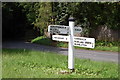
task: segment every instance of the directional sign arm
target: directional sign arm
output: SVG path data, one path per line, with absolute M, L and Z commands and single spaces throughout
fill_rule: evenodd
M 69 36 L 56 35 L 52 35 L 52 40 L 61 41 L 68 42 L 69 40 Z
M 81 33 L 82 31 L 82 27 L 79 27 L 75 26 L 74 29 L 74 33 Z
M 49 25 L 48 28 L 48 32 L 52 34 L 54 33 L 57 34 L 69 34 L 69 26 L 59 25 Z
M 94 48 L 95 46 L 95 39 L 93 38 L 80 37 L 74 37 L 74 44 L 72 45 L 76 46 L 89 48 Z

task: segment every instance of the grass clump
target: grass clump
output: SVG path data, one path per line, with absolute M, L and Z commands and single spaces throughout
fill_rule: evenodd
M 46 36 L 40 36 L 42 37 L 38 37 L 30 41 L 33 43 L 36 43 L 46 45 L 52 45 L 52 40 L 49 40 L 51 39 L 44 37 Z
M 67 56 L 54 53 L 48 52 L 34 51 L 23 49 L 3 49 L 3 59 L 2 63 L 3 71 L 2 69 L 3 78 L 118 78 L 118 64 L 110 62 L 99 62 L 93 61 L 86 59 L 80 59 L 76 58 L 75 61 L 75 72 L 73 72 L 71 73 L 69 69 L 68 71 L 67 64 Z M 65 71 L 67 73 L 61 73 L 61 71 Z

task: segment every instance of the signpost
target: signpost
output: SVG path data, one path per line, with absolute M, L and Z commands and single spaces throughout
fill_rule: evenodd
M 95 39 L 93 38 L 80 37 L 74 37 L 74 46 L 84 47 L 89 48 L 94 48 L 95 46 Z
M 74 32 L 74 28 L 75 22 L 74 24 L 75 19 L 72 17 L 70 17 L 69 20 L 69 26 L 70 30 L 69 39 L 68 52 L 68 67 L 69 69 L 74 71 L 74 49 L 73 42 Z
M 74 33 L 81 33 L 82 32 L 82 28 L 80 27 L 75 26 L 74 29 Z
M 95 46 L 95 39 L 94 38 L 80 37 L 74 37 L 74 33 L 81 33 L 82 32 L 82 28 L 80 27 L 73 26 L 76 24 L 74 23 L 75 21 L 73 17 L 70 17 L 69 20 L 69 26 L 59 25 L 49 25 L 48 28 L 48 32 L 52 34 L 66 34 L 69 36 L 57 35 L 52 35 L 52 39 L 58 41 L 70 42 L 67 44 L 69 44 L 68 47 L 68 68 L 73 71 L 74 71 L 74 46 L 84 47 L 89 48 L 94 48 Z
M 48 32 L 50 32 L 52 34 L 69 34 L 69 26 L 59 25 L 49 25 L 48 28 Z
M 48 32 L 52 34 L 55 34 L 53 33 L 58 34 L 69 34 L 70 33 L 69 29 L 70 31 L 70 27 L 69 26 L 59 25 L 49 25 L 48 28 Z M 74 29 L 74 33 L 81 33 L 82 32 L 82 28 L 77 26 L 76 26 L 72 29 Z
M 95 39 L 94 38 L 80 37 L 73 37 L 73 45 L 76 46 L 90 48 L 94 48 L 95 46 Z M 52 35 L 52 40 L 60 41 L 69 42 L 70 38 L 69 40 L 69 36 L 57 35 Z
M 69 41 L 69 36 L 56 35 L 52 35 L 52 39 L 58 41 L 70 42 Z

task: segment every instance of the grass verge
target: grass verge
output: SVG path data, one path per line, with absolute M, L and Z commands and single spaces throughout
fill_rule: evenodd
M 120 43 L 118 42 L 106 42 L 100 41 L 96 41 L 95 46 L 95 48 L 93 49 L 87 48 L 77 47 L 75 45 L 75 48 L 80 49 L 95 50 L 109 51 L 118 52 L 118 46 L 116 46 Z M 64 42 L 62 42 L 52 41 L 51 39 L 41 36 L 42 37 L 38 37 L 34 39 L 30 42 L 35 43 L 46 45 L 52 46 L 61 47 L 67 48 L 68 47 L 68 43 Z
M 85 59 L 80 59 L 76 58 L 75 61 L 75 72 L 73 72 L 71 73 L 67 68 L 67 56 L 53 53 L 49 52 L 31 51 L 32 50 L 20 49 L 3 49 L 3 61 L 2 65 L 3 69 L 2 72 L 3 76 L 1 77 L 6 78 L 117 78 L 118 76 L 118 64 L 109 62 L 98 62 Z M 67 73 L 62 73 L 61 71 L 65 71 Z

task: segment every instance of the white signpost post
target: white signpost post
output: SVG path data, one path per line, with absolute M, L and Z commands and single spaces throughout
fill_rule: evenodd
M 70 17 L 69 20 L 69 26 L 70 30 L 69 39 L 68 52 L 68 67 L 70 70 L 74 70 L 74 49 L 73 42 L 74 32 L 74 28 L 75 22 L 74 24 L 75 20 L 73 17 Z
M 95 39 L 94 38 L 80 37 L 74 37 L 74 33 L 81 33 L 82 32 L 82 28 L 80 27 L 73 26 L 76 24 L 74 23 L 75 21 L 73 17 L 70 17 L 69 20 L 69 26 L 59 25 L 49 25 L 48 28 L 48 32 L 52 34 L 55 34 L 53 33 L 58 34 L 68 34 L 68 36 L 58 35 L 52 35 L 52 39 L 58 41 L 60 41 L 69 42 L 68 49 L 68 68 L 73 71 L 74 71 L 74 46 L 84 47 L 89 48 L 94 48 L 95 46 Z

